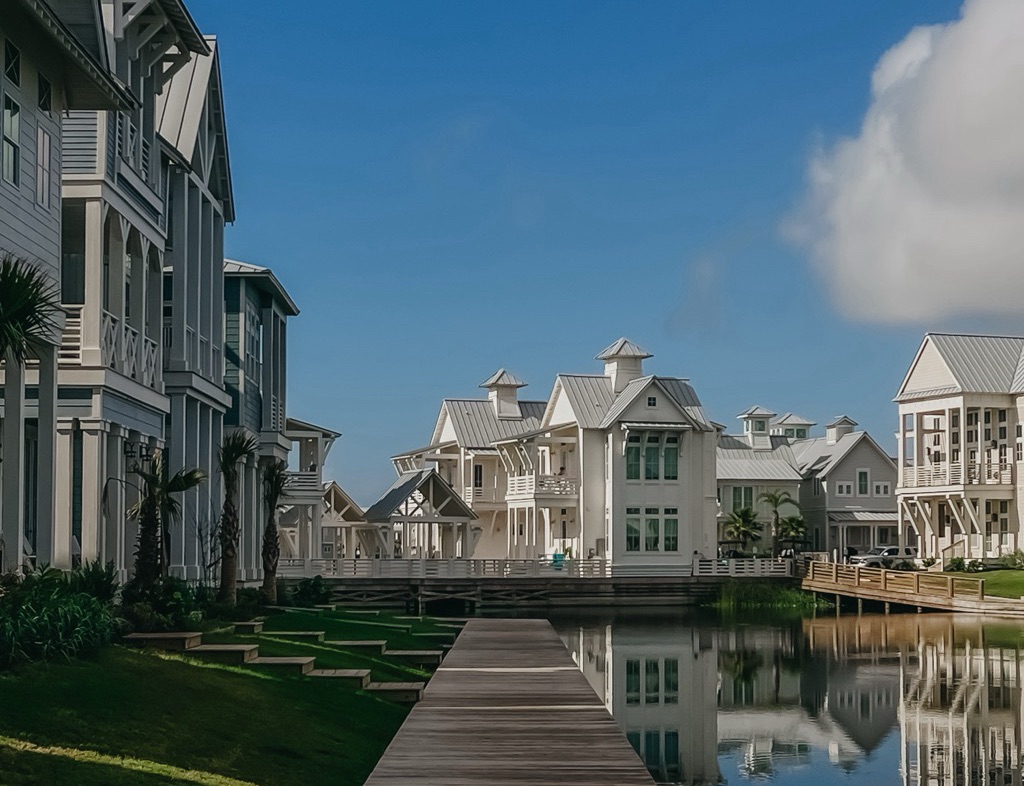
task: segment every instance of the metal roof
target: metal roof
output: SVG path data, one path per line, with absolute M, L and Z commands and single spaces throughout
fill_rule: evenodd
M 852 521 L 877 522 L 896 521 L 898 517 L 897 511 L 870 511 L 848 510 L 846 511 L 830 511 L 828 515 L 829 521 L 843 522 Z
M 258 279 L 262 281 L 269 292 L 279 298 L 286 306 L 289 311 L 289 316 L 296 316 L 300 313 L 298 308 L 287 291 L 270 268 L 225 258 L 224 263 L 224 275 L 229 276 L 237 276 Z
M 615 401 L 605 414 L 600 424 L 600 428 L 607 428 L 614 424 L 649 385 L 656 384 L 669 396 L 684 414 L 691 418 L 698 428 L 709 431 L 713 429 L 705 414 L 693 388 L 686 380 L 654 376 L 647 376 L 633 380 L 620 392 Z
M 859 425 L 855 420 L 845 415 L 840 415 L 827 425 L 828 428 L 844 425 L 848 425 L 854 427 Z
M 464 518 L 468 521 L 476 520 L 477 516 L 433 468 L 404 473 L 398 477 L 395 481 L 365 513 L 365 520 L 372 524 L 388 523 L 403 504 L 419 491 L 435 509 L 442 512 L 444 516 L 452 518 Z M 429 516 L 424 516 L 423 521 L 430 522 Z
M 1024 352 L 1024 338 L 1019 337 L 929 333 L 924 340 L 930 341 L 946 363 L 962 392 L 983 393 L 999 393 L 1024 392 L 1024 364 L 1021 359 Z
M 570 375 L 564 374 L 557 377 L 559 383 L 581 428 L 600 428 L 603 417 L 615 400 L 615 396 L 611 379 L 603 375 Z
M 721 435 L 719 439 L 717 450 L 717 479 L 722 480 L 782 481 L 798 482 L 802 479 L 794 453 L 787 439 L 782 437 L 770 437 L 768 443 L 768 449 L 752 449 L 743 438 L 730 435 Z
M 480 385 L 481 388 L 500 387 L 512 387 L 519 388 L 527 386 L 528 384 L 503 368 L 501 368 L 492 375 Z
M 595 357 L 599 360 L 610 360 L 625 357 L 644 359 L 654 356 L 635 343 L 624 337 L 621 337 Z
M 342 434 L 333 430 L 291 417 L 287 417 L 285 431 L 288 432 L 310 432 L 317 433 L 326 438 L 331 439 L 336 439 L 342 436 Z
M 776 416 L 776 413 L 764 407 L 755 405 L 740 413 L 736 418 L 763 417 L 772 418 Z
M 892 457 L 888 455 L 866 431 L 856 431 L 844 435 L 831 445 L 827 443 L 827 438 L 821 437 L 793 442 L 792 448 L 801 472 L 805 474 L 813 474 L 823 477 L 833 470 L 861 441 L 866 440 L 882 455 L 892 463 Z
M 205 54 L 209 52 L 207 44 L 185 5 L 181 0 L 158 0 L 157 4 L 161 7 L 190 51 Z
M 484 448 L 491 447 L 492 443 L 538 429 L 546 407 L 546 401 L 518 401 L 523 418 L 499 418 L 492 403 L 486 399 L 445 399 L 443 404 L 451 421 L 458 443 L 465 448 Z
M 943 387 L 908 392 L 897 396 L 894 400 L 900 402 L 923 399 L 943 397 L 959 393 L 961 392 L 959 386 L 947 386 Z
M 410 450 L 404 451 L 391 457 L 393 459 L 408 457 L 437 451 L 449 447 L 458 445 L 456 441 L 452 440 L 446 442 L 433 444 Z
M 785 413 L 772 421 L 771 425 L 776 426 L 813 426 L 817 423 L 792 413 Z

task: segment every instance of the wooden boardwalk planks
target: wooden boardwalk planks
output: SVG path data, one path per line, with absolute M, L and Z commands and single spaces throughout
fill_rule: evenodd
M 467 625 L 371 775 L 365 786 L 396 786 L 400 784 L 462 786 L 489 784 L 601 786 L 650 786 L 655 783 L 546 620 L 493 620 L 473 619 Z

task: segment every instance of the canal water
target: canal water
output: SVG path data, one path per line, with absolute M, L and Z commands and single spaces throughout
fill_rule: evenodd
M 632 612 L 614 616 L 553 617 L 551 621 L 582 670 L 656 780 L 663 784 L 769 783 L 784 786 L 829 786 L 843 784 L 930 786 L 1021 783 L 1022 659 L 1024 624 L 948 615 L 877 615 L 775 619 L 761 613 L 757 619 L 648 615 Z

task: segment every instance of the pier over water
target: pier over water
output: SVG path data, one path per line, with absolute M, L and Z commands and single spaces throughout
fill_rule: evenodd
M 373 772 L 365 786 L 392 786 L 396 784 L 445 784 L 449 786 L 514 783 L 524 786 L 566 784 L 650 786 L 655 782 L 546 620 L 470 620 Z

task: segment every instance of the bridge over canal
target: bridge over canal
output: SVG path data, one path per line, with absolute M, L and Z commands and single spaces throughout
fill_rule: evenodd
M 1009 617 L 1024 618 L 1024 601 L 986 595 L 984 578 L 968 578 L 942 573 L 898 571 L 822 562 L 811 562 L 801 584 L 803 589 L 818 593 L 932 611 L 962 612 Z

